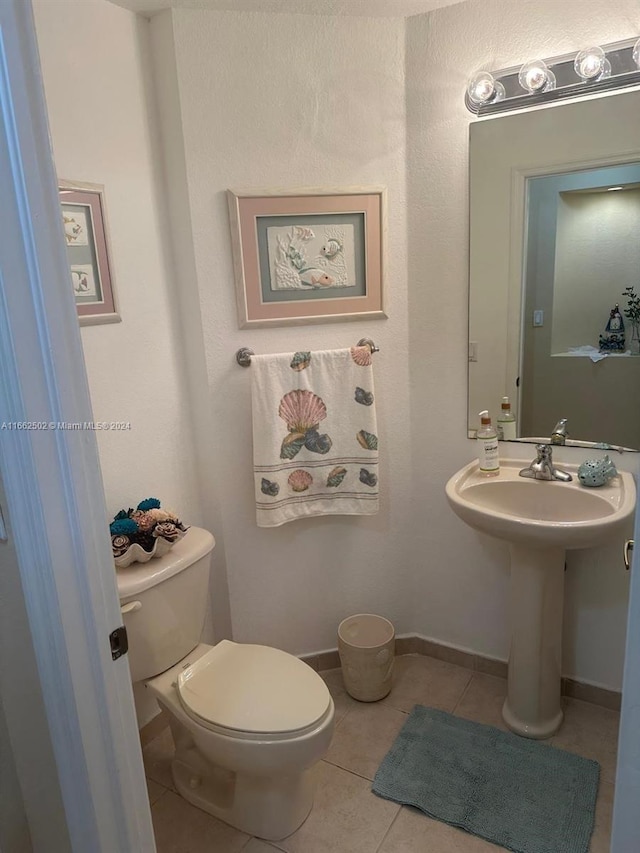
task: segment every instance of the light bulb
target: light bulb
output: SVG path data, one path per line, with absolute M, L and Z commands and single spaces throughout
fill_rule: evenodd
M 556 79 L 553 73 L 542 60 L 538 60 L 524 64 L 519 73 L 518 78 L 520 85 L 530 93 L 535 94 L 555 89 L 556 83 Z
M 632 54 L 633 59 L 639 70 L 640 68 L 640 39 L 635 43 Z
M 470 103 L 475 107 L 479 107 L 483 105 L 501 100 L 505 95 L 505 90 L 503 84 L 495 79 L 489 72 L 481 71 L 476 74 L 471 80 L 467 88 L 467 96 Z
M 604 52 L 601 47 L 595 46 L 579 52 L 576 57 L 574 63 L 574 69 L 579 77 L 588 81 L 596 81 L 610 76 L 611 72 L 611 65 Z

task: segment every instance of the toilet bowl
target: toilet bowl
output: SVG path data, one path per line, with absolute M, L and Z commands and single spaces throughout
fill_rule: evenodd
M 142 681 L 168 715 L 175 745 L 172 772 L 177 791 L 191 803 L 246 833 L 276 842 L 295 831 L 306 818 L 314 801 L 313 767 L 328 750 L 334 726 L 334 705 L 324 681 L 307 665 L 287 652 L 261 645 L 240 644 L 225 640 L 214 646 L 198 643 L 206 608 L 210 555 L 215 540 L 208 532 L 192 527 L 182 541 L 160 559 L 118 570 L 118 586 L 129 643 L 132 680 Z
M 166 672 L 146 682 L 161 706 L 169 713 L 176 751 L 172 766 L 174 781 L 180 794 L 195 805 L 247 833 L 270 840 L 280 840 L 295 831 L 308 815 L 313 803 L 313 787 L 310 769 L 327 751 L 333 731 L 334 706 L 325 684 L 308 666 L 292 656 L 272 648 L 223 641 L 214 647 L 201 644 L 185 659 Z

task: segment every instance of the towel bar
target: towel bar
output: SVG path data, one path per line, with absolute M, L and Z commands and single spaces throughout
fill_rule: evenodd
M 255 354 L 254 351 L 246 347 L 241 347 L 236 354 L 236 360 L 239 365 L 243 367 L 249 367 L 251 363 L 251 357 Z M 372 354 L 380 351 L 371 338 L 363 338 L 358 341 L 357 346 L 369 346 Z

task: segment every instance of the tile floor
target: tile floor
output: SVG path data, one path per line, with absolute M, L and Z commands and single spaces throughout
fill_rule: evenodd
M 506 692 L 506 681 L 425 656 L 407 655 L 397 658 L 392 693 L 379 703 L 365 704 L 354 701 L 345 691 L 339 669 L 320 673 L 328 685 L 336 704 L 336 730 L 326 759 L 317 766 L 318 787 L 313 811 L 298 831 L 282 841 L 270 844 L 239 832 L 187 803 L 175 793 L 169 767 L 173 746 L 168 728 L 146 746 L 143 752 L 158 853 L 273 853 L 278 850 L 287 853 L 487 853 L 504 849 L 429 818 L 417 811 L 379 798 L 369 790 L 376 770 L 415 703 L 450 711 L 462 717 L 504 729 L 500 711 Z M 564 699 L 565 720 L 559 733 L 549 743 L 601 762 L 601 781 L 590 853 L 609 853 L 619 713 L 574 699 Z

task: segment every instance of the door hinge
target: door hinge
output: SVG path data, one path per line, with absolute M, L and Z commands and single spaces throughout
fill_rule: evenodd
M 126 628 L 124 625 L 119 627 L 110 633 L 109 638 L 112 656 L 112 660 L 116 660 L 127 653 L 128 649 L 128 640 Z

